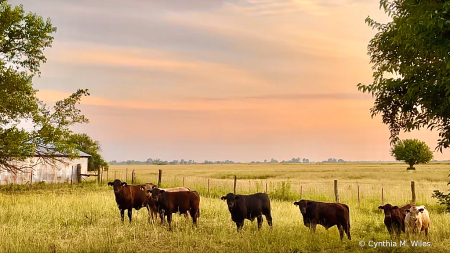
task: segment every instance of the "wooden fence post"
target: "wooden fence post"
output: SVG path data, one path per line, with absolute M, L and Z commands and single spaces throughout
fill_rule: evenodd
M 101 170 L 99 165 L 97 172 L 97 180 L 99 184 L 101 179 L 100 176 L 100 172 Z
M 104 168 L 102 165 L 101 170 L 101 176 L 100 174 L 101 178 L 100 183 L 103 184 L 103 176 Z
M 81 165 L 79 164 L 76 165 L 77 170 L 76 168 L 77 172 L 77 180 L 79 184 L 82 183 L 81 169 Z
M 266 191 L 265 191 L 267 194 L 268 190 L 268 185 L 266 181 Z
M 134 184 L 135 178 L 135 170 L 133 170 L 132 173 L 132 184 Z
M 162 175 L 162 171 L 160 168 L 159 172 L 158 181 L 158 189 L 161 185 Z
M 125 182 L 128 182 L 128 168 L 126 168 L 126 178 Z
M 71 186 L 73 183 L 73 165 L 72 167 L 72 171 L 70 179 Z
M 236 194 L 236 188 L 237 178 L 235 174 L 234 181 L 234 194 Z
M 416 202 L 415 186 L 415 182 L 413 181 L 411 181 L 411 187 L 412 199 L 412 203 L 415 204 Z
M 336 202 L 339 202 L 339 200 L 338 187 L 337 180 L 334 180 L 334 186 L 335 198 Z
M 183 187 L 185 187 L 185 177 L 183 177 Z
M 357 188 L 358 194 L 358 205 L 360 208 L 360 187 L 358 184 Z
M 31 171 L 30 169 L 30 190 L 32 187 L 33 173 L 32 169 Z

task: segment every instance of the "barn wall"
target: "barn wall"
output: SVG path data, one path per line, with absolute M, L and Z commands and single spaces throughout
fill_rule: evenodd
M 39 164 L 34 167 L 34 170 L 28 169 L 23 172 L 19 172 L 16 174 L 10 172 L 4 171 L 0 171 L 0 184 L 8 184 L 12 183 L 21 184 L 29 183 L 31 178 L 29 173 L 32 172 L 32 179 L 33 183 L 35 183 L 43 181 L 47 183 L 55 183 L 70 182 L 71 178 L 76 182 L 76 165 L 81 163 L 81 174 L 87 174 L 88 158 L 83 157 L 76 159 L 71 160 L 69 159 L 65 159 L 65 164 L 59 162 L 56 168 L 49 165 L 43 164 Z M 36 156 L 27 162 L 19 162 L 22 164 L 34 164 L 39 160 Z

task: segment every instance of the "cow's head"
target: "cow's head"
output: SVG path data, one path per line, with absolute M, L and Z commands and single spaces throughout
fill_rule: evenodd
M 298 206 L 300 210 L 300 211 L 302 214 L 306 213 L 306 212 L 308 205 L 312 204 L 313 203 L 307 200 L 301 200 L 297 202 L 294 202 L 294 205 Z
M 112 182 L 108 182 L 109 187 L 110 186 L 114 186 L 113 187 L 115 193 L 119 193 L 120 189 L 121 191 L 122 186 L 126 186 L 127 184 L 126 182 L 122 182 L 118 179 L 117 179 Z
M 419 218 L 419 215 L 424 212 L 425 208 L 425 206 L 417 206 L 419 207 L 414 206 L 409 209 L 406 209 L 405 212 L 408 216 L 409 213 L 409 217 L 412 222 L 416 223 Z
M 155 186 L 153 186 L 152 190 L 147 190 L 147 193 L 151 193 L 151 195 L 152 199 L 156 202 L 160 202 L 159 201 L 161 198 L 161 194 L 165 192 L 165 190 L 163 189 L 161 189 Z
M 399 206 L 392 206 L 391 204 L 387 204 L 383 206 L 379 206 L 378 209 L 383 210 L 384 210 L 385 217 L 387 218 L 391 218 L 392 214 L 393 211 L 399 208 L 397 207 Z
M 226 200 L 227 202 L 228 207 L 230 211 L 234 208 L 236 203 L 235 203 L 239 198 L 239 196 L 232 193 L 227 194 L 226 196 L 222 196 L 221 199 L 222 200 Z

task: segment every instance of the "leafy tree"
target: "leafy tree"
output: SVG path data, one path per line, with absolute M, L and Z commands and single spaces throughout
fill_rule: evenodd
M 366 18 L 366 23 L 379 32 L 369 41 L 368 52 L 373 68 L 373 83 L 368 85 L 358 84 L 358 90 L 372 94 L 375 99 L 374 105 L 371 109 L 372 117 L 378 114 L 382 114 L 382 121 L 389 126 L 391 143 L 396 143 L 400 130 L 407 131 L 423 128 L 434 129 L 439 132 L 436 150 L 441 150 L 450 146 L 450 104 L 449 100 L 450 90 L 450 43 L 450 1 L 434 0 L 427 1 L 407 0 L 395 0 L 391 2 L 386 0 L 380 0 L 380 6 L 393 21 L 384 24 L 377 22 L 370 17 Z
M 412 165 L 422 163 L 427 163 L 433 159 L 433 154 L 429 147 L 427 146 L 425 142 L 415 139 L 407 139 L 396 142 L 390 151 L 392 156 L 393 156 L 400 161 L 404 161 L 411 166 L 406 169 L 411 170 L 416 170 Z
M 6 0 L 0 0 L 0 170 L 6 170 L 15 173 L 24 169 L 24 165 L 17 165 L 11 161 L 23 161 L 37 154 L 42 154 L 40 162 L 54 165 L 61 160 L 56 156 L 52 156 L 53 153 L 66 153 L 72 158 L 77 156 L 74 145 L 68 142 L 72 133 L 69 127 L 77 123 L 85 123 L 89 120 L 84 117 L 76 107 L 82 96 L 89 95 L 88 90 L 79 90 L 66 99 L 57 102 L 52 111 L 36 97 L 36 91 L 32 86 L 32 78 L 40 73 L 39 69 L 41 64 L 47 62 L 43 52 L 45 48 L 50 47 L 53 40 L 51 34 L 55 32 L 56 28 L 52 26 L 50 19 L 44 20 L 39 16 L 33 13 L 25 14 L 22 6 L 11 7 Z M 24 123 L 32 126 L 31 130 L 27 130 L 20 125 Z
M 82 134 L 71 134 L 69 143 L 74 144 L 77 150 L 80 150 L 92 156 L 88 158 L 88 171 L 97 171 L 101 166 L 108 170 L 109 166 L 106 160 L 105 162 L 99 153 L 101 150 L 100 144 L 98 141 L 94 141 L 91 137 L 84 133 Z

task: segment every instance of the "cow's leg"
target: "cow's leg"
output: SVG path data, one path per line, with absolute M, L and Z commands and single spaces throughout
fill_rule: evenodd
M 260 216 L 257 216 L 258 228 L 259 231 L 262 225 L 263 219 L 262 215 L 258 215 Z
M 267 220 L 269 226 L 272 226 L 272 217 L 270 212 L 271 211 L 267 212 L 264 214 Z
M 342 242 L 344 234 L 344 229 L 341 223 L 340 225 L 339 223 L 338 228 L 340 236 L 340 239 Z
M 164 225 L 165 214 L 164 210 L 160 210 L 159 213 L 161 221 L 161 224 Z
M 128 213 L 129 221 L 131 224 L 132 218 L 132 208 L 130 208 L 129 210 L 128 208 Z
M 240 228 L 241 230 L 244 224 L 244 220 L 240 222 L 236 222 L 237 228 L 237 232 L 238 230 L 239 232 Z
M 193 226 L 194 224 L 197 228 L 197 226 L 198 210 L 191 210 L 190 214 L 192 218 L 193 222 Z M 187 218 L 187 215 L 186 216 Z
M 344 229 L 346 233 L 349 240 L 351 240 L 350 228 L 350 224 L 346 224 L 344 227 Z
M 169 225 L 169 230 L 171 230 L 171 225 L 172 217 L 172 213 L 170 212 L 168 212 L 166 216 L 167 216 L 167 221 Z
M 310 230 L 314 233 L 315 233 L 317 224 L 311 223 L 310 224 Z
M 120 209 L 121 219 L 123 223 L 124 221 L 124 213 L 125 209 Z
M 424 230 L 425 236 L 428 236 L 428 229 L 430 228 L 427 228 Z

